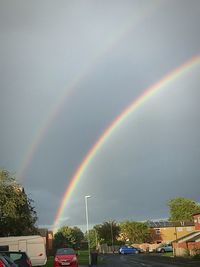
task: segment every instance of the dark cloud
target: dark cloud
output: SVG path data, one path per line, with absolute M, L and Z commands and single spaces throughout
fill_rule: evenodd
M 1 91 L 0 104 L 1 136 L 0 145 L 0 165 L 14 172 L 18 172 L 22 167 L 22 163 L 35 140 L 38 132 L 45 128 L 46 122 L 50 119 L 48 130 L 40 141 L 21 182 L 35 202 L 39 217 L 39 225 L 52 225 L 58 207 L 73 174 L 89 150 L 107 127 L 138 95 L 173 69 L 199 53 L 200 42 L 199 33 L 199 1 L 138 1 L 89 1 L 77 1 L 42 1 L 41 3 L 20 1 L 16 4 L 6 1 L 1 3 L 0 16 L 1 44 L 0 53 L 1 59 L 0 68 Z M 75 189 L 63 215 L 61 224 L 66 223 L 70 225 L 85 225 L 84 195 L 90 194 L 93 196 L 89 201 L 91 223 L 100 223 L 105 220 L 112 219 L 120 220 L 127 219 L 141 220 L 168 217 L 168 211 L 166 203 L 169 198 L 180 196 L 192 198 L 199 202 L 198 182 L 200 152 L 199 145 L 200 130 L 199 125 L 199 64 L 197 66 L 166 86 L 164 90 L 155 95 L 125 121 L 99 151 L 89 166 Z M 61 98 L 63 100 L 56 117 L 54 111 Z

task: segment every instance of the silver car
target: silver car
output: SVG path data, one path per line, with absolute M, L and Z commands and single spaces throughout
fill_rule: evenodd
M 165 244 L 161 246 L 156 249 L 156 252 L 161 253 L 169 252 L 173 252 L 173 248 L 171 244 Z

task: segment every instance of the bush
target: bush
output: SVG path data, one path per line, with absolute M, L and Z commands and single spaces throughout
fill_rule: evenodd
M 188 248 L 184 250 L 184 252 L 183 256 L 185 257 L 189 257 L 190 255 L 190 250 Z
M 200 259 L 200 248 L 193 248 L 192 251 L 193 258 Z

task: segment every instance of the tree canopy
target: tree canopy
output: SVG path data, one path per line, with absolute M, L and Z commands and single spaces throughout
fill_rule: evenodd
M 75 248 L 80 247 L 80 244 L 83 239 L 84 239 L 84 235 L 82 231 L 77 227 L 72 227 L 74 228 L 67 226 L 62 226 L 54 236 L 54 248 L 65 247 L 73 247 Z
M 191 220 L 193 220 L 193 214 L 197 212 L 200 212 L 200 205 L 193 200 L 191 199 L 179 197 L 169 200 L 168 203 L 170 216 L 169 220 L 172 221 Z
M 32 234 L 37 232 L 35 225 L 37 219 L 37 215 L 35 210 L 33 206 L 33 200 L 29 199 L 24 190 L 16 181 L 14 177 L 6 170 L 0 170 L 0 236 L 17 235 L 27 235 Z
M 90 228 L 89 232 L 90 248 L 92 249 L 96 249 L 98 244 L 98 240 L 97 231 L 96 232 L 95 228 L 91 229 Z M 88 234 L 86 231 L 85 236 L 85 240 L 88 240 Z
M 96 230 L 98 238 L 101 244 L 102 243 L 112 244 L 112 241 L 114 244 L 116 240 L 119 235 L 120 231 L 120 228 L 118 224 L 114 221 L 109 221 L 111 222 L 104 222 L 103 224 L 95 225 L 94 228 Z
M 146 242 L 149 238 L 149 229 L 147 224 L 142 222 L 130 221 L 125 221 L 120 224 L 121 234 L 122 239 L 125 241 L 131 243 L 129 244 L 137 243 L 141 243 Z

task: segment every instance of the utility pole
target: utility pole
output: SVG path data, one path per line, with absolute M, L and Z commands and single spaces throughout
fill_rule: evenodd
M 110 222 L 111 228 L 111 234 L 112 248 L 112 252 L 114 253 L 113 240 L 113 232 L 112 221 Z
M 88 254 L 89 260 L 89 266 L 91 266 L 91 262 L 90 247 L 90 243 L 89 230 L 89 226 L 88 211 L 88 207 L 87 202 L 88 198 L 91 198 L 91 196 L 87 195 L 89 196 L 85 196 L 85 202 L 86 216 L 86 224 L 87 230 L 88 244 L 88 250 L 89 256 Z

